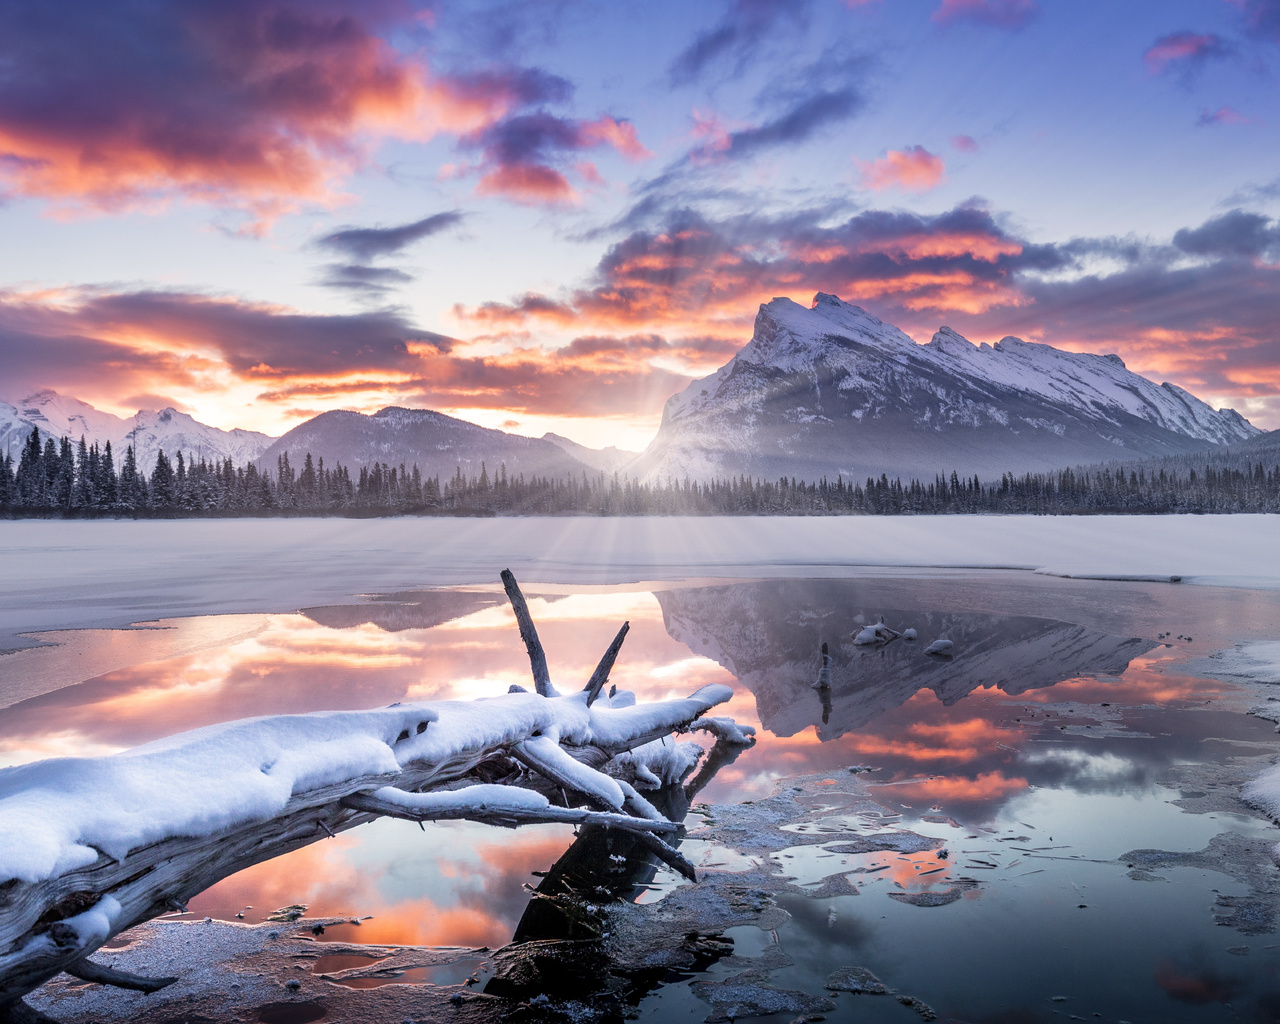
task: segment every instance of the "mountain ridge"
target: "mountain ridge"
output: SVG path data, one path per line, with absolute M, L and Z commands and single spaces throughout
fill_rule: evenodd
M 272 439 L 265 434 L 240 428 L 224 430 L 203 423 L 172 407 L 159 410 L 141 410 L 128 419 L 97 409 L 84 401 L 44 388 L 13 404 L 0 402 L 0 445 L 16 459 L 34 426 L 43 436 L 58 439 L 65 436 L 76 442 L 83 436 L 89 444 L 97 443 L 102 449 L 109 440 L 117 468 L 121 465 L 127 445 L 133 444 L 138 465 L 149 471 L 155 465 L 157 454 L 162 448 L 171 457 L 180 451 L 215 462 L 230 458 L 237 466 L 255 460 Z
M 416 464 L 424 477 L 450 478 L 460 469 L 466 477 L 479 476 L 483 469 L 492 481 L 505 465 L 507 476 L 548 476 L 557 478 L 595 472 L 550 441 L 491 429 L 435 411 L 389 406 L 371 415 L 338 409 L 320 414 L 275 439 L 257 459 L 266 468 L 286 451 L 297 468 L 307 451 L 332 463 L 339 462 L 353 468 L 375 462 L 411 467 Z
M 1073 353 L 1007 336 L 995 345 L 975 345 L 945 326 L 923 345 L 859 307 L 820 291 L 809 308 L 782 297 L 761 305 L 751 340 L 723 366 L 668 400 L 655 441 L 626 470 L 639 479 L 794 476 L 808 479 L 889 475 L 927 479 L 954 469 L 991 478 L 1007 471 L 1040 471 L 1111 458 L 1172 454 L 1246 439 L 1261 432 L 1232 409 L 1216 410 L 1173 383 L 1158 385 L 1126 368 L 1120 356 Z

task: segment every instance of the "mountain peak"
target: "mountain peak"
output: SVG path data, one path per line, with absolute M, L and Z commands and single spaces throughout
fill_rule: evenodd
M 1011 337 L 979 347 L 945 325 L 924 346 L 862 308 L 820 291 L 809 308 L 783 297 L 761 305 L 751 340 L 725 365 L 668 400 L 657 438 L 629 470 L 642 478 L 736 476 L 864 479 L 873 476 L 931 479 L 936 472 L 954 469 L 998 479 L 1002 471 L 1040 471 L 1111 459 L 1196 451 L 1252 436 L 1257 430 L 1231 410 L 1216 410 L 1181 389 L 1160 386 L 1126 368 L 1120 357 L 1071 352 Z

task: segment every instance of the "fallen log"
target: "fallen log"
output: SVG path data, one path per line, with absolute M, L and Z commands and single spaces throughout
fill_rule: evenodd
M 600 694 L 627 630 L 624 625 L 584 690 L 561 696 L 551 685 L 542 647 L 516 580 L 507 570 L 502 577 L 529 653 L 537 693 L 515 692 L 473 701 L 422 702 L 366 711 L 279 716 L 226 723 L 179 735 L 110 757 L 63 758 L 0 770 L 0 1018 L 31 1019 L 21 997 L 62 971 L 100 983 L 153 990 L 173 980 L 124 976 L 87 959 L 115 934 L 186 904 L 191 897 L 238 871 L 382 816 L 427 820 L 467 819 L 509 827 L 558 821 L 624 830 L 692 880 L 693 866 L 658 836 L 678 829 L 630 785 L 601 771 L 613 757 L 695 725 L 706 711 L 732 696 L 728 686 L 705 686 L 686 698 L 638 705 L 630 694 Z

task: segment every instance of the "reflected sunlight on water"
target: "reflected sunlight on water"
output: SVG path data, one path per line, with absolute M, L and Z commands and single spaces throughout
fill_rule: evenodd
M 716 712 L 759 727 L 758 745 L 721 770 L 698 796 L 709 804 L 768 797 L 778 777 L 803 772 L 847 773 L 852 765 L 870 765 L 875 796 L 927 835 L 997 821 L 1019 802 L 1047 789 L 1116 795 L 1153 794 L 1158 772 L 1175 761 L 1203 758 L 1205 736 L 1257 740 L 1270 727 L 1211 707 L 1231 687 L 1177 671 L 1179 654 L 1153 643 L 1048 620 L 940 605 L 908 610 L 883 581 L 775 581 L 670 590 L 533 595 L 528 601 L 548 655 L 552 679 L 564 691 L 585 682 L 623 619 L 632 626 L 611 681 L 644 701 L 683 696 L 710 682 L 732 684 L 735 697 Z M 526 653 L 501 591 L 472 589 L 395 595 L 365 603 L 266 616 L 252 635 L 236 635 L 226 644 L 115 670 L 0 710 L 0 763 L 118 751 L 199 726 L 252 716 L 491 696 L 530 681 Z M 568 826 L 544 826 L 509 834 L 460 821 L 428 827 L 384 819 L 240 872 L 190 901 L 191 914 L 260 921 L 277 908 L 305 903 L 309 915 L 363 919 L 328 929 L 325 938 L 378 943 L 497 946 L 508 941 L 529 900 L 528 884 L 564 852 L 574 837 Z M 929 854 L 844 856 L 835 863 L 914 892 L 951 884 L 952 867 Z M 920 626 L 921 642 L 870 649 L 853 644 L 853 633 L 883 612 L 891 624 Z M 927 638 L 946 634 L 957 643 L 954 661 L 929 660 L 921 651 Z M 823 640 L 832 644 L 834 664 L 830 692 L 813 689 Z M 835 856 L 812 847 L 776 854 L 787 859 Z M 739 855 L 690 843 L 703 859 Z

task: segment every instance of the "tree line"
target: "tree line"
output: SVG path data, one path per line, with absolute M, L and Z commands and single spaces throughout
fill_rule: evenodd
M 1201 513 L 1280 512 L 1280 466 L 1203 464 L 1199 468 L 1087 467 L 1044 473 L 1004 474 L 998 483 L 982 483 L 978 477 L 937 476 L 931 481 L 871 478 L 864 481 L 733 478 L 704 481 L 643 482 L 601 474 L 559 478 L 508 474 L 504 464 L 491 476 L 483 462 L 479 476 L 425 477 L 418 468 L 377 462 L 353 474 L 343 465 L 327 466 L 307 453 L 300 470 L 282 453 L 273 472 L 253 465 L 159 453 L 149 473 L 139 466 L 133 446 L 127 448 L 117 472 L 111 446 L 44 438 L 33 428 L 16 463 L 7 453 L 0 458 L 0 512 L 10 517 L 348 515 L 724 515 Z

